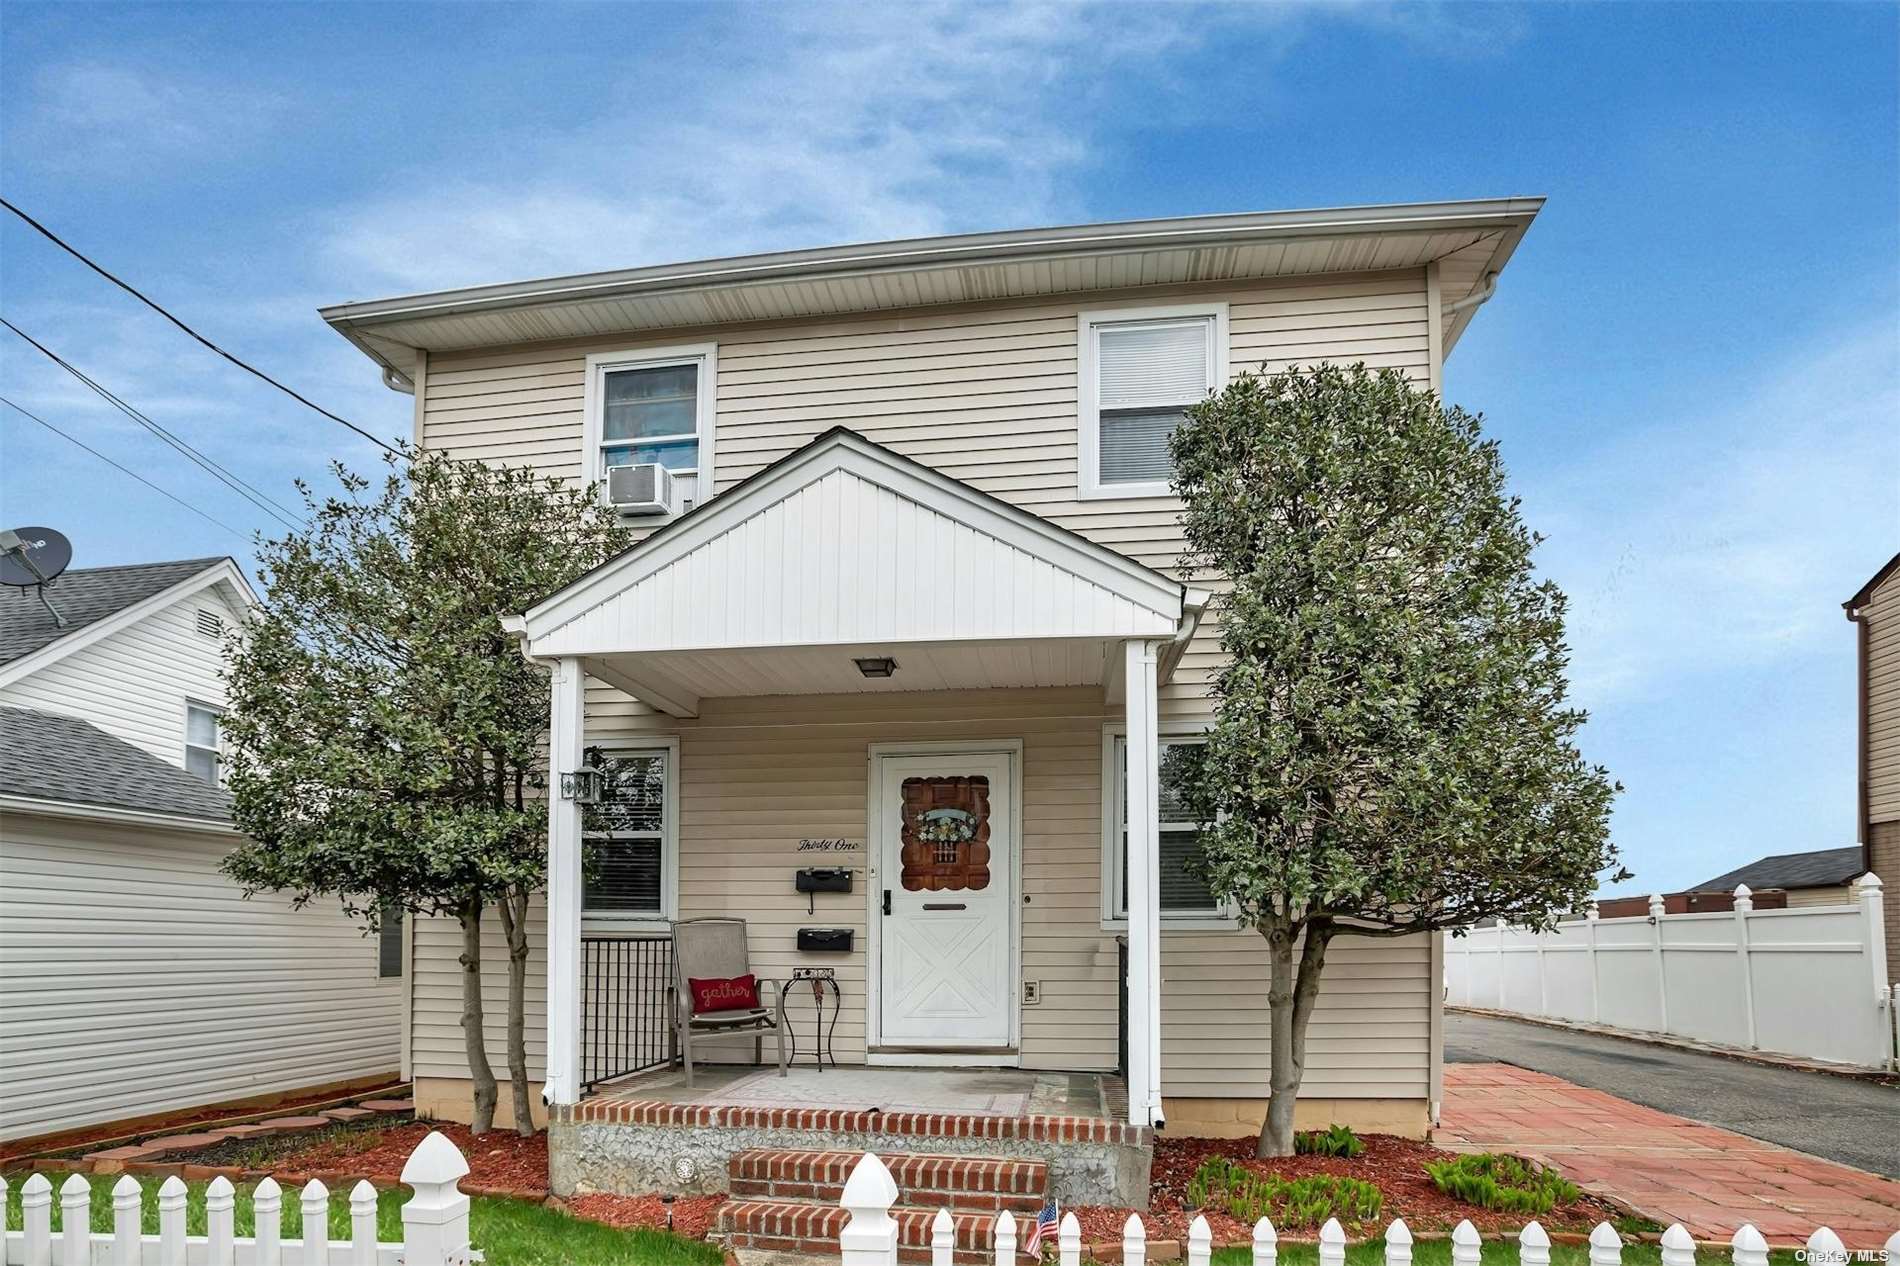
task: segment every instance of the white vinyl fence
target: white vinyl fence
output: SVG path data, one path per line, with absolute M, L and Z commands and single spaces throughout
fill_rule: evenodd
M 91 1231 L 91 1185 L 82 1174 L 72 1173 L 58 1189 L 62 1226 L 57 1236 L 51 1229 L 52 1183 L 43 1175 L 33 1174 L 21 1184 L 22 1228 L 5 1230 L 3 1259 L 6 1266 L 384 1266 L 459 1266 L 482 1261 L 482 1254 L 468 1245 L 469 1199 L 456 1186 L 469 1171 L 465 1158 L 445 1136 L 432 1131 L 408 1158 L 400 1179 L 415 1192 L 402 1208 L 403 1242 L 378 1242 L 376 1189 L 360 1181 L 349 1196 L 352 1232 L 348 1243 L 331 1243 L 329 1236 L 329 1191 L 314 1179 L 300 1191 L 303 1239 L 287 1241 L 280 1236 L 283 1194 L 277 1182 L 265 1177 L 253 1191 L 254 1235 L 235 1236 L 235 1188 L 224 1176 L 213 1179 L 205 1188 L 205 1236 L 186 1235 L 188 1188 L 177 1176 L 166 1178 L 157 1195 L 158 1235 L 142 1234 L 142 1186 L 132 1175 L 121 1177 L 113 1189 L 112 1232 Z M 0 1212 L 6 1207 L 7 1182 L 0 1177 Z
M 886 1166 L 869 1152 L 856 1164 L 839 1202 L 851 1215 L 840 1233 L 841 1266 L 897 1266 L 899 1229 L 890 1212 L 899 1191 Z M 1822 1226 L 1806 1239 L 1806 1262 L 1813 1266 L 1847 1266 L 1854 1260 L 1835 1231 Z M 1769 1245 L 1756 1228 L 1746 1223 L 1737 1229 L 1729 1244 L 1732 1266 L 1768 1266 Z M 1552 1241 L 1541 1225 L 1532 1220 L 1518 1233 L 1518 1266 L 1550 1266 Z M 1661 1266 L 1696 1266 L 1697 1243 L 1679 1223 L 1668 1228 L 1661 1237 Z M 991 1230 L 995 1266 L 1019 1266 L 1016 1215 L 999 1212 Z M 1612 1225 L 1600 1222 L 1589 1235 L 1590 1266 L 1620 1266 L 1624 1242 Z M 1481 1235 L 1469 1220 L 1462 1220 L 1450 1235 L 1452 1266 L 1480 1266 Z M 1414 1237 L 1403 1220 L 1393 1220 L 1384 1234 L 1384 1266 L 1412 1266 Z M 1347 1235 L 1337 1219 L 1328 1219 L 1318 1233 L 1319 1266 L 1345 1266 Z M 1123 1266 L 1146 1266 L 1148 1234 L 1139 1214 L 1131 1214 L 1124 1225 L 1121 1248 Z M 1079 1221 L 1072 1212 L 1062 1217 L 1056 1239 L 1059 1266 L 1081 1266 L 1083 1250 Z M 950 1214 L 941 1208 L 932 1225 L 932 1266 L 953 1266 L 956 1231 Z M 1278 1235 L 1270 1221 L 1263 1217 L 1252 1227 L 1252 1266 L 1278 1266 Z M 1186 1249 L 1187 1266 L 1209 1266 L 1213 1249 L 1211 1229 L 1204 1216 L 1197 1215 L 1190 1224 Z M 1900 1262 L 1900 1229 L 1885 1241 L 1885 1262 Z
M 1747 887 L 1736 888 L 1733 912 L 1665 914 L 1661 895 L 1652 897 L 1647 917 L 1601 919 L 1594 913 L 1541 934 L 1510 927 L 1475 928 L 1445 941 L 1447 1003 L 1666 1035 L 1863 1066 L 1893 1067 L 1895 987 L 1887 980 L 1881 881 L 1870 872 L 1856 883 L 1853 904 L 1754 911 Z

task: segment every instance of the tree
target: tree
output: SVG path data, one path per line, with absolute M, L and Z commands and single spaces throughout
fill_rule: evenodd
M 410 450 L 380 484 L 335 466 L 342 493 L 321 500 L 301 484 L 310 524 L 262 547 L 265 599 L 233 641 L 223 731 L 234 820 L 247 837 L 224 861 L 224 870 L 248 890 L 288 890 L 297 904 L 332 896 L 374 928 L 389 910 L 455 917 L 460 924 L 464 1036 L 478 1134 L 492 1126 L 498 1087 L 485 1049 L 480 927 L 486 906 L 498 909 L 508 947 L 507 1057 L 517 1130 L 532 1133 L 523 1024 L 528 903 L 546 875 L 546 824 L 539 751 L 549 712 L 549 681 L 499 625 L 618 551 L 626 536 L 592 493 L 522 469 L 496 468 Z
M 1563 593 L 1531 572 L 1536 537 L 1523 526 L 1494 442 L 1481 439 L 1481 420 L 1409 384 L 1399 373 L 1354 367 L 1243 376 L 1191 412 L 1172 437 L 1175 488 L 1183 500 L 1187 569 L 1218 576 L 1216 607 L 1225 662 L 1215 678 L 1215 719 L 1185 792 L 1203 833 L 1197 871 L 1269 943 L 1272 1095 L 1257 1154 L 1290 1155 L 1309 1026 L 1330 944 L 1338 936 L 1392 937 L 1462 927 L 1493 917 L 1540 927 L 1584 903 L 1617 855 L 1608 840 L 1609 806 L 1619 787 L 1581 756 L 1573 740 L 1586 715 L 1566 703 Z

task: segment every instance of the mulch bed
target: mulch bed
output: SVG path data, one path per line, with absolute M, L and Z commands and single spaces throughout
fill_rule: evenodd
M 467 1158 L 471 1172 L 459 1185 L 468 1194 L 504 1195 L 540 1199 L 548 1193 L 548 1149 L 545 1131 L 525 1138 L 510 1130 L 496 1129 L 476 1138 L 464 1124 L 439 1122 L 412 1122 L 374 1131 L 364 1139 L 337 1138 L 286 1154 L 272 1169 L 281 1182 L 287 1175 L 299 1181 L 335 1171 L 368 1178 L 373 1183 L 395 1184 L 411 1153 L 431 1130 L 445 1134 Z M 372 1137 L 374 1146 L 361 1146 Z
M 720 1206 L 727 1201 L 727 1195 L 683 1196 L 667 1201 L 656 1195 L 626 1196 L 596 1193 L 577 1196 L 565 1201 L 566 1209 L 576 1216 L 622 1229 L 636 1228 L 667 1229 L 670 1208 L 672 1230 L 688 1238 L 703 1239 L 715 1224 Z
M 1253 1139 L 1157 1138 L 1152 1172 L 1150 1211 L 1142 1216 L 1150 1240 L 1185 1240 L 1188 1225 L 1197 1212 L 1205 1213 L 1216 1244 L 1249 1243 L 1252 1227 L 1221 1210 L 1194 1210 L 1184 1202 L 1189 1181 L 1208 1158 L 1217 1156 L 1239 1161 L 1256 1172 L 1292 1179 L 1320 1173 L 1372 1181 L 1384 1196 L 1384 1209 L 1372 1225 L 1346 1225 L 1347 1234 L 1355 1238 L 1380 1234 L 1393 1219 L 1402 1217 L 1414 1232 L 1447 1231 L 1466 1218 L 1482 1233 L 1515 1232 L 1527 1220 L 1523 1215 L 1502 1213 L 1469 1205 L 1437 1190 L 1423 1169 L 1425 1163 L 1454 1155 L 1426 1143 L 1381 1135 L 1362 1135 L 1367 1150 L 1355 1159 L 1304 1155 L 1267 1161 L 1255 1160 Z M 1587 1230 L 1600 1221 L 1614 1221 L 1623 1211 L 1588 1195 L 1537 1220 L 1548 1230 Z M 1075 1209 L 1085 1243 L 1118 1242 L 1130 1209 L 1093 1206 Z M 1317 1227 L 1275 1227 L 1286 1238 L 1316 1238 Z

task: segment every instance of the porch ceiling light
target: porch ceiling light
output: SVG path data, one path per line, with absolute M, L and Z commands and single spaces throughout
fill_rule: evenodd
M 853 660 L 859 671 L 865 678 L 889 678 L 893 676 L 898 665 L 894 659 L 889 657 L 866 657 Z

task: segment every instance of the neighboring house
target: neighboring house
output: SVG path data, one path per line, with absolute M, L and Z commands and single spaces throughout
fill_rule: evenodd
M 1861 845 L 1819 850 L 1799 853 L 1772 855 L 1693 886 L 1691 892 L 1732 894 L 1737 886 L 1746 885 L 1752 892 L 1783 891 L 1788 907 L 1851 905 L 1857 900 L 1850 885 L 1868 870 Z
M 670 918 L 732 913 L 750 920 L 752 962 L 767 975 L 830 966 L 844 991 L 834 1050 L 845 1065 L 982 1065 L 1127 1073 L 1129 1124 L 1190 1134 L 1252 1132 L 1264 1112 L 1268 1059 L 1267 948 L 1183 870 L 1194 843 L 1163 756 L 1205 729 L 1218 647 L 1204 593 L 1181 583 L 1179 504 L 1169 493 L 1166 436 L 1185 408 L 1241 372 L 1329 361 L 1396 368 L 1429 388 L 1542 203 L 1514 200 L 1179 219 L 894 242 L 622 271 L 337 306 L 322 315 L 414 399 L 415 439 L 423 448 L 595 482 L 628 463 L 667 467 L 676 487 L 671 512 L 632 518 L 644 541 L 513 621 L 530 654 L 554 666 L 553 762 L 557 773 L 581 768 L 591 747 L 646 792 L 636 810 L 586 822 L 574 800 L 552 801 L 550 899 L 535 915 L 529 1071 L 563 1113 L 613 1068 L 598 1053 L 614 1021 L 590 964 Z M 1310 1037 L 1300 1120 L 1423 1135 L 1440 1091 L 1440 944 L 1424 937 L 1335 941 Z M 452 925 L 415 930 L 411 1041 L 418 1104 L 444 1116 L 468 1112 Z M 795 872 L 809 866 L 849 868 L 851 892 L 797 892 Z M 848 929 L 846 952 L 799 951 L 804 927 Z M 502 972 L 489 973 L 490 1049 L 501 1049 Z M 578 861 L 583 827 L 603 864 L 585 881 Z M 643 471 L 621 497 L 653 490 Z
M 1848 619 L 1857 626 L 1858 668 L 1857 814 L 1864 867 L 1883 879 L 1886 927 L 1900 931 L 1900 554 L 1894 555 L 1844 606 Z M 1889 981 L 1900 982 L 1900 935 L 1890 933 L 1887 940 Z
M 255 598 L 232 560 L 214 558 L 67 571 L 45 593 L 67 622 L 63 629 L 31 590 L 0 589 L 0 1010 L 0 1145 L 211 1104 L 273 1099 L 306 1088 L 389 1081 L 399 1068 L 401 939 L 380 946 L 334 906 L 293 911 L 285 899 L 263 894 L 249 900 L 217 868 L 236 838 L 219 780 L 222 642 Z

